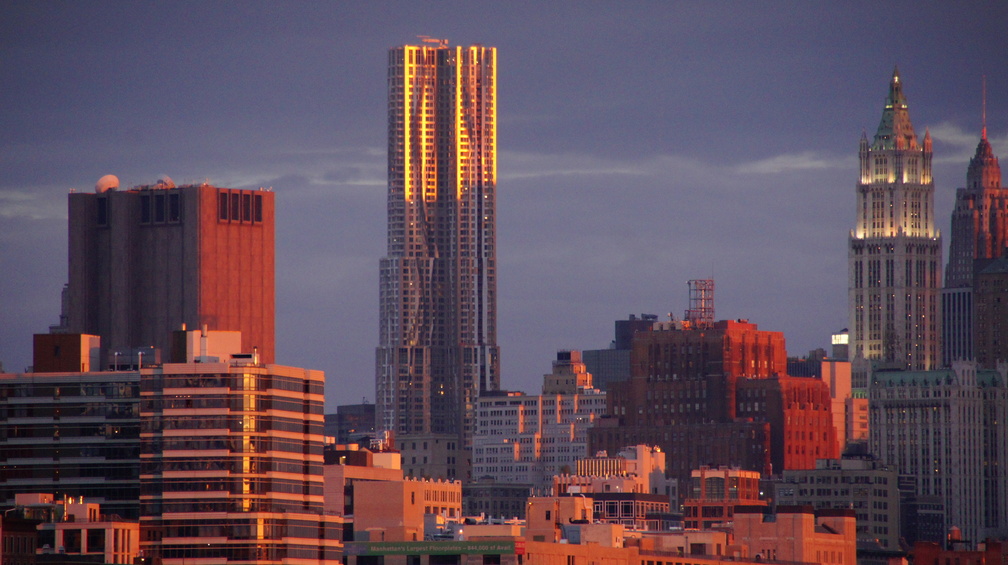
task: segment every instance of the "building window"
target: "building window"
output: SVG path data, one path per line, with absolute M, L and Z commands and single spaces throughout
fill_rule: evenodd
M 164 222 L 166 214 L 166 208 L 165 195 L 161 194 L 157 194 L 154 199 L 154 222 Z
M 146 224 L 151 222 L 151 200 L 149 195 L 141 195 L 140 200 L 140 209 L 141 223 Z
M 263 199 L 262 195 L 254 195 L 254 222 L 263 222 Z
M 221 192 L 219 195 L 219 220 L 225 221 L 229 219 L 228 208 L 228 194 L 225 192 Z
M 96 219 L 99 226 L 108 226 L 108 211 L 109 207 L 108 198 L 97 198 L 97 215 Z
M 169 203 L 168 210 L 168 222 L 179 222 L 181 218 L 181 213 L 180 194 L 176 193 L 168 194 Z
M 247 194 L 242 194 L 242 221 L 247 222 L 251 222 L 252 220 L 251 199 L 251 195 Z

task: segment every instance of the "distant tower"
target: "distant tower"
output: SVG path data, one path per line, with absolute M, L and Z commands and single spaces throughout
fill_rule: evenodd
M 376 363 L 376 415 L 379 431 L 389 430 L 401 437 L 435 434 L 455 437 L 463 446 L 470 442 L 476 399 L 481 392 L 499 389 L 499 351 L 496 340 L 496 76 L 496 48 L 479 46 L 449 47 L 446 41 L 425 39 L 425 45 L 396 47 L 388 52 L 388 208 L 387 255 L 380 262 L 380 331 Z
M 857 222 L 849 237 L 849 340 L 855 387 L 866 387 L 868 366 L 874 364 L 916 370 L 927 370 L 938 365 L 939 331 L 938 301 L 941 272 L 941 238 L 934 225 L 932 163 L 932 141 L 928 131 L 919 145 L 910 120 L 899 72 L 894 69 L 880 124 L 872 142 L 863 133 L 860 142 L 860 173 L 857 185 Z
M 192 331 L 206 325 L 209 330 L 242 331 L 242 350 L 251 352 L 254 346 L 265 363 L 274 362 L 274 192 L 218 188 L 207 184 L 176 186 L 167 176 L 152 185 L 119 190 L 119 179 L 108 174 L 98 181 L 94 193 L 77 192 L 69 194 L 69 266 L 60 325 L 50 329 L 55 333 L 80 333 L 100 336 L 104 367 L 112 362 L 113 352 L 151 346 L 160 349 L 166 360 L 170 355 L 170 334 L 186 324 Z
M 1006 255 L 1008 244 L 1008 189 L 1001 186 L 1001 172 L 998 161 L 987 138 L 984 106 L 980 143 L 968 167 L 966 187 L 957 189 L 955 207 L 952 215 L 950 251 L 946 272 L 945 288 L 942 292 L 943 362 L 948 365 L 957 360 L 972 360 L 975 356 L 975 294 L 974 289 L 975 275 L 993 261 Z

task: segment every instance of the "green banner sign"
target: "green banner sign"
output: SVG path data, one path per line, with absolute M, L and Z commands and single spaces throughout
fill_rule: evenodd
M 344 554 L 360 556 L 395 555 L 441 555 L 464 554 L 515 554 L 515 541 L 408 541 L 406 542 L 349 542 L 345 544 Z

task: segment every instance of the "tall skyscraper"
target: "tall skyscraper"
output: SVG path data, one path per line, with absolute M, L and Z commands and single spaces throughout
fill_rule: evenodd
M 942 292 L 943 360 L 946 366 L 957 360 L 973 360 L 976 356 L 976 343 L 975 326 L 983 333 L 990 325 L 977 326 L 974 320 L 976 312 L 974 286 L 976 275 L 994 260 L 1005 256 L 1008 245 L 1008 189 L 1001 186 L 1001 172 L 998 161 L 987 138 L 986 126 L 984 122 L 979 143 L 968 167 L 966 187 L 957 189 L 955 207 L 952 215 L 950 250 L 946 272 L 945 287 Z
M 946 287 L 952 288 L 972 285 L 974 274 L 974 259 L 994 259 L 1004 256 L 1008 242 L 1008 189 L 1001 186 L 1001 172 L 998 160 L 987 138 L 986 129 L 984 125 L 974 157 L 970 159 L 966 187 L 957 189 L 955 208 L 953 212 L 949 262 L 946 274 Z
M 474 402 L 480 392 L 499 389 L 499 351 L 496 341 L 496 48 L 479 46 L 449 47 L 446 41 L 427 39 L 424 45 L 399 47 L 389 50 L 388 85 L 388 211 L 387 256 L 380 261 L 380 335 L 376 358 L 377 426 L 401 436 L 438 434 L 458 437 L 461 447 L 471 439 Z
M 855 387 L 866 387 L 870 364 L 917 370 L 929 370 L 939 362 L 939 323 L 938 302 L 941 273 L 941 238 L 934 226 L 932 164 L 932 141 L 928 131 L 920 145 L 911 123 L 899 73 L 897 68 L 893 73 L 879 126 L 872 142 L 863 134 L 860 141 L 860 174 L 856 188 L 857 196 L 856 225 L 849 235 L 849 303 L 850 353 Z
M 99 180 L 94 193 L 78 192 L 69 194 L 69 281 L 64 291 L 61 325 L 51 328 L 53 332 L 100 335 L 103 368 L 116 361 L 115 352 L 153 346 L 167 358 L 170 353 L 170 334 L 184 324 L 194 330 L 206 325 L 209 330 L 242 331 L 243 350 L 256 349 L 266 364 L 274 361 L 274 192 L 217 188 L 208 184 L 176 186 L 167 176 L 153 185 L 119 190 L 119 180 L 111 174 Z

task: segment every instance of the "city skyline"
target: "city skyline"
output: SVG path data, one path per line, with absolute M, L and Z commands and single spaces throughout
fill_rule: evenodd
M 89 190 L 106 173 L 118 174 L 124 187 L 152 183 L 164 173 L 181 183 L 204 181 L 237 188 L 273 187 L 277 194 L 277 362 L 326 371 L 328 408 L 373 397 L 378 265 L 385 237 L 385 56 L 391 46 L 417 42 L 417 34 L 497 47 L 500 53 L 498 237 L 501 387 L 534 391 L 558 349 L 606 347 L 613 321 L 641 311 L 679 317 L 687 306 L 686 280 L 709 277 L 718 280 L 717 318 L 748 318 L 768 330 L 784 332 L 792 356 L 828 344 L 829 334 L 846 326 L 846 238 L 854 219 L 857 142 L 862 131 L 874 132 L 892 68 L 899 65 L 919 135 L 928 127 L 934 140 L 935 224 L 946 235 L 953 201 L 980 136 L 981 77 L 987 74 L 987 131 L 995 154 L 1008 155 L 1008 88 L 1003 70 L 1005 6 L 886 5 L 741 7 L 651 4 L 499 7 L 491 4 L 282 5 L 251 3 L 237 6 L 8 3 L 2 8 L 5 85 L 0 147 L 5 175 L 0 181 L 1 361 L 9 372 L 31 363 L 31 336 L 58 322 L 60 289 L 66 281 L 66 193 Z

